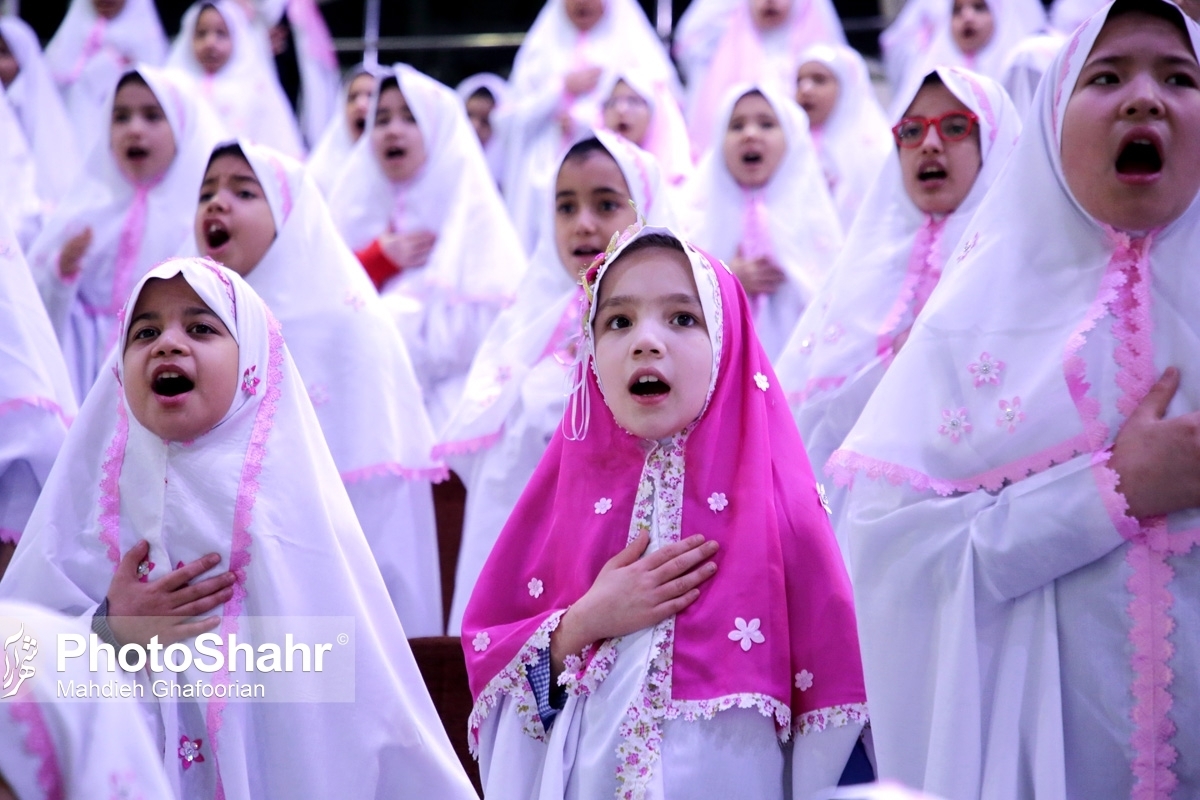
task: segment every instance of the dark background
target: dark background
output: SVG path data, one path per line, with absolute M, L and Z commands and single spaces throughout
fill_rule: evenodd
M 380 37 L 450 35 L 485 33 L 519 33 L 528 30 L 546 0 L 403 0 L 381 0 Z M 490 47 L 469 49 L 380 50 L 380 64 L 405 61 L 450 85 L 473 73 L 487 70 L 507 76 L 516 47 Z M 848 33 L 852 45 L 867 55 L 878 53 L 877 30 L 867 19 L 880 14 L 878 0 L 833 0 L 842 18 L 854 29 L 856 19 L 868 23 L 868 30 Z M 330 0 L 319 5 L 334 39 L 363 37 L 365 3 L 361 0 Z M 22 0 L 19 15 L 33 26 L 45 45 L 65 14 L 69 0 Z M 173 38 L 178 31 L 182 15 L 191 4 L 190 0 L 156 0 L 156 5 L 168 36 Z M 286 54 L 279 60 L 281 78 L 291 95 L 296 80 L 294 58 Z M 339 58 L 344 68 L 361 61 L 361 53 L 340 52 Z M 673 0 L 673 13 L 676 22 L 687 6 L 689 0 Z M 638 0 L 653 22 L 656 7 L 655 0 Z

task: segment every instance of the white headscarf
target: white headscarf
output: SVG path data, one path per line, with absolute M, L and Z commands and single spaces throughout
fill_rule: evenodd
M 0 193 L 0 215 L 16 233 L 22 246 L 28 246 L 37 234 L 42 225 L 42 210 L 36 187 L 37 173 L 34 157 L 15 113 L 4 94 L 0 92 L 0 176 L 6 189 Z
M 85 659 L 65 659 L 65 670 L 55 670 L 60 635 L 88 636 L 91 632 L 86 625 L 27 602 L 0 601 L 0 639 L 4 644 L 5 666 L 26 663 L 34 670 L 17 695 L 0 703 L 0 774 L 20 800 L 60 800 L 91 797 L 166 798 L 173 796 L 162 766 L 161 746 L 156 747 L 138 703 L 133 697 L 90 702 L 61 697 L 57 690 L 59 682 L 85 685 L 98 679 L 97 673 L 89 671 Z M 132 682 L 121 673 L 114 673 L 110 679 L 132 691 Z M 29 649 L 24 649 L 27 637 L 31 640 Z
M 0 33 L 20 66 L 19 74 L 6 90 L 7 98 L 18 118 L 35 157 L 37 172 L 37 191 L 47 211 L 51 210 L 64 196 L 82 163 L 82 156 L 59 92 L 34 31 L 19 17 L 0 16 Z
M 348 103 L 350 86 L 357 77 L 364 74 L 371 74 L 378 81 L 378 69 L 372 69 L 359 65 L 349 72 L 344 80 L 338 96 L 340 102 L 337 107 L 337 112 L 329 121 L 306 162 L 306 168 L 325 197 L 329 196 L 337 181 L 355 144 L 346 122 L 345 110 Z
M 338 104 L 339 92 L 339 67 L 333 41 L 324 18 L 317 6 L 316 0 L 289 0 L 286 11 L 292 32 L 301 86 L 299 105 L 300 124 L 305 138 L 310 144 L 316 143 L 331 120 L 339 118 L 342 107 Z
M 637 73 L 626 74 L 622 69 L 607 69 L 601 78 L 597 90 L 602 102 L 597 109 L 597 117 L 587 127 L 603 129 L 604 103 L 610 98 L 618 82 L 623 81 L 647 103 L 650 115 L 648 127 L 642 141 L 633 143 L 654 157 L 662 170 L 664 179 L 670 187 L 679 187 L 691 177 L 694 167 L 691 157 L 691 147 L 682 111 L 676 99 L 665 86 L 657 87 Z
M 73 427 L 21 544 L 0 587 L 0 596 L 33 600 L 71 615 L 90 615 L 105 596 L 120 557 L 143 538 L 150 543 L 148 579 L 157 580 L 177 566 L 214 551 L 222 557 L 214 573 L 231 569 L 237 578 L 232 599 L 213 612 L 222 618 L 217 634 L 255 641 L 254 617 L 352 616 L 356 702 L 245 702 L 198 698 L 159 702 L 156 710 L 173 796 L 277 797 L 475 797 L 437 717 L 341 480 L 302 381 L 274 318 L 259 297 L 235 274 L 203 259 L 176 259 L 156 267 L 135 287 L 125 311 L 131 310 L 147 281 L 180 275 L 225 324 L 237 342 L 239 387 L 228 412 L 211 430 L 186 443 L 165 441 L 142 426 L 130 411 L 122 389 L 124 360 L 114 353 Z M 194 666 L 174 677 L 179 682 L 230 680 L 227 671 L 202 676 Z M 187 762 L 175 755 L 184 736 L 207 758 Z M 125 313 L 120 338 L 125 342 L 130 316 Z
M 899 96 L 908 96 L 909 86 L 917 84 L 933 69 L 943 66 L 961 66 L 998 81 L 1010 53 L 1023 39 L 1042 30 L 1046 25 L 1045 9 L 1040 0 L 987 0 L 993 21 L 993 33 L 988 43 L 971 55 L 965 54 L 955 42 L 951 30 L 953 0 L 943 0 L 947 5 L 947 13 L 935 30 L 928 48 L 912 60 L 910 71 L 901 78 Z M 895 117 L 902 109 L 897 107 L 892 109 Z
M 821 43 L 845 44 L 845 37 L 838 15 L 830 0 L 794 0 L 785 21 L 773 30 L 762 32 L 755 27 L 750 11 L 750 0 L 744 0 L 727 19 L 724 31 L 702 72 L 689 76 L 687 117 L 694 153 L 699 157 L 720 139 L 710 138 L 726 97 L 733 87 L 749 83 L 769 87 L 789 96 L 795 92 L 795 56 L 810 45 Z
M 95 141 L 107 139 L 103 134 L 109 120 L 103 114 L 106 99 L 117 79 L 131 66 L 143 65 L 160 66 L 166 58 L 167 41 L 153 0 L 128 0 L 120 13 L 111 20 L 99 17 L 91 0 L 72 0 L 63 21 L 45 49 L 46 62 L 55 80 L 63 91 L 69 117 L 74 125 L 80 151 L 85 157 Z
M 684 192 L 690 205 L 685 222 L 688 240 L 721 260 L 728 261 L 741 250 L 744 256 L 770 255 L 788 278 L 773 295 L 752 298 L 757 332 L 769 358 L 776 359 L 802 312 L 820 286 L 842 247 L 843 233 L 809 132 L 806 115 L 793 100 L 765 85 L 734 86 L 725 97 L 715 119 L 712 135 L 713 146 L 697 165 L 696 174 Z M 766 186 L 751 191 L 738 185 L 726 165 L 722 142 L 736 103 L 751 90 L 761 92 L 777 115 L 786 139 L 786 152 Z
M 952 250 L 1004 165 L 1021 131 L 1020 117 L 998 83 L 957 67 L 936 70 L 946 88 L 979 117 L 981 169 L 965 199 L 954 212 L 937 221 L 917 208 L 905 190 L 896 145 L 869 193 L 829 279 L 798 323 L 776 366 L 812 463 L 820 474 L 829 456 L 841 444 L 882 375 L 894 358 L 893 339 L 914 322 L 914 301 L 923 302 L 929 296 L 919 297 L 923 281 L 935 281 L 951 259 Z
M 1011 51 L 1002 68 L 999 79 L 1020 113 L 1024 115 L 1030 107 L 1037 88 L 1044 74 L 1065 42 L 1065 36 L 1051 30 L 1045 33 L 1031 36 L 1018 43 Z
M 172 45 L 166 65 L 190 76 L 198 89 L 230 131 L 254 142 L 267 145 L 294 157 L 302 157 L 305 152 L 294 113 L 281 86 L 273 63 L 267 60 L 263 43 L 257 37 L 261 36 L 249 22 L 241 5 L 235 0 L 199 0 L 188 9 L 183 18 L 180 31 Z M 214 7 L 224 20 L 232 43 L 232 52 L 227 63 L 214 75 L 208 75 L 195 56 L 193 38 L 200 14 L 208 6 Z
M 949 25 L 952 9 L 951 0 L 906 0 L 894 20 L 881 33 L 879 38 L 886 75 L 893 91 L 905 89 L 903 82 L 913 69 L 913 61 L 921 59 L 928 50 L 936 32 Z
M 428 229 L 438 236 L 425 266 L 407 269 L 384 286 L 384 296 L 395 311 L 416 367 L 435 426 L 456 405 L 458 388 L 495 313 L 509 303 L 527 261 L 485 162 L 480 144 L 457 95 L 449 88 L 404 64 L 393 68 L 402 93 L 424 138 L 426 161 L 413 179 L 396 186 L 385 177 L 370 142 L 379 96 L 375 91 L 365 129 L 329 199 L 334 218 L 347 244 L 360 251 L 385 231 L 407 232 Z
M 119 171 L 107 134 L 94 146 L 70 192 L 48 220 L 28 252 L 31 267 L 64 350 L 79 397 L 86 394 L 112 341 L 115 318 L 134 284 L 152 266 L 173 254 L 192 228 L 196 196 L 211 149 L 226 134 L 206 104 L 194 96 L 187 81 L 166 70 L 144 67 L 136 69 L 159 101 L 173 132 L 176 155 L 164 174 L 150 185 L 135 186 Z M 66 241 L 87 227 L 92 228 L 92 241 L 81 262 L 77 280 L 64 284 L 58 273 L 59 252 Z M 109 88 L 104 117 L 111 120 L 117 80 Z
M 18 539 L 56 457 L 70 422 L 77 410 L 73 392 L 58 344 L 17 241 L 4 219 L 0 215 L 0 541 L 14 541 Z
M 865 61 L 856 50 L 841 44 L 821 44 L 805 49 L 796 61 L 797 68 L 811 62 L 819 62 L 833 72 L 839 84 L 836 103 L 820 130 L 812 130 L 811 134 L 817 147 L 843 229 L 848 231 L 867 192 L 875 181 L 886 158 L 894 149 L 894 142 L 887 119 L 876 97 Z
M 486 160 L 494 178 L 499 183 L 503 176 L 504 159 L 508 143 L 507 123 L 504 119 L 505 106 L 508 100 L 509 86 L 505 79 L 492 73 L 478 73 L 468 77 L 458 84 L 455 90 L 464 105 L 478 89 L 486 89 L 493 98 L 494 106 L 489 118 L 492 128 L 491 138 L 483 148 Z
M 422 402 L 422 394 L 405 345 L 363 269 L 336 230 L 322 196 L 299 163 L 265 147 L 238 142 L 265 192 L 275 222 L 276 239 L 246 279 L 281 322 L 325 437 L 405 630 L 410 637 L 441 635 L 443 628 L 436 533 L 429 480 L 445 478 L 447 468 L 430 458 L 435 436 Z

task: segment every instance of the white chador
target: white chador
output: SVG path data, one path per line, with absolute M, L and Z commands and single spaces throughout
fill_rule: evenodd
M 703 157 L 685 191 L 688 205 L 684 213 L 686 235 L 698 246 L 727 262 L 740 252 L 743 257 L 769 256 L 788 278 L 772 295 L 756 295 L 751 298 L 756 329 L 769 358 L 776 359 L 800 316 L 828 273 L 842 246 L 843 234 L 811 136 L 805 114 L 792 99 L 763 86 L 744 85 L 731 88 L 718 112 L 713 131 L 714 147 Z M 738 185 L 728 167 L 721 143 L 738 99 L 755 89 L 765 96 L 778 118 L 786 140 L 786 150 L 774 173 L 763 186 L 752 190 Z
M 543 233 L 511 307 L 504 310 L 491 327 L 469 372 L 463 399 L 441 433 L 441 448 L 448 456 L 477 453 L 469 474 L 467 504 L 448 633 L 459 634 L 462 616 L 485 560 L 561 421 L 565 405 L 568 376 L 580 332 L 578 310 L 582 290 L 561 262 L 555 242 L 553 202 L 546 198 Z M 674 217 L 658 166 L 650 155 L 612 134 L 597 132 L 597 137 L 619 165 L 639 214 L 654 224 L 671 224 Z
M 425 265 L 405 269 L 383 286 L 382 295 L 400 327 L 419 378 L 431 420 L 437 428 L 456 405 L 475 354 L 492 320 L 509 303 L 526 266 L 526 259 L 461 102 L 453 90 L 406 65 L 397 65 L 393 72 L 423 138 L 426 162 L 409 181 L 393 185 L 383 172 L 371 143 L 378 96 L 373 99 L 365 132 L 352 151 L 344 171 L 329 199 L 335 222 L 350 247 L 360 252 L 385 232 L 433 231 L 437 238 Z
M 1179 366 L 1182 383 L 1165 413 L 1169 419 L 1200 409 L 1196 252 L 1200 251 L 1200 208 L 1195 201 L 1178 219 L 1148 233 L 1117 231 L 1086 213 L 1066 182 L 1061 151 L 1087 144 L 1063 139 L 1065 110 L 1110 10 L 1102 9 L 1072 36 L 1039 86 L 1021 139 L 951 255 L 950 269 L 848 438 L 830 462 L 843 479 L 854 479 L 845 520 L 879 773 L 949 798 L 1190 798 L 1200 790 L 1200 549 L 1200 511 L 1194 508 L 1155 518 L 1132 519 L 1108 460 L 1115 437 L 1166 366 Z M 1168 86 L 1133 72 L 1143 84 L 1121 111 L 1136 123 L 1168 107 L 1137 99 Z M 1181 18 L 1174 6 L 1152 0 L 1116 3 L 1122 12 L 1144 8 Z M 1200 51 L 1200 26 L 1185 21 L 1192 52 Z M 1192 168 L 1166 159 L 1165 171 Z
M 288 350 L 279 325 L 260 298 L 237 275 L 205 259 L 175 259 L 156 267 L 134 288 L 127 309 L 131 310 L 147 281 L 181 276 L 237 340 L 236 383 L 231 407 L 214 427 L 189 442 L 169 442 L 142 426 L 130 408 L 121 384 L 147 377 L 124 373 L 122 358 L 111 358 L 73 427 L 0 589 L 0 596 L 33 601 L 70 615 L 91 618 L 105 597 L 121 557 L 144 539 L 151 548 L 139 571 L 151 582 L 211 552 L 222 558 L 212 574 L 231 570 L 236 578 L 232 598 L 211 613 L 221 618 L 215 633 L 227 645 L 231 634 L 259 649 L 265 617 L 290 617 L 302 631 L 309 617 L 343 617 L 353 661 L 354 700 L 346 702 L 269 702 L 289 684 L 287 672 L 230 671 L 228 658 L 213 672 L 202 673 L 195 663 L 181 672 L 137 673 L 173 797 L 185 800 L 333 797 L 361 800 L 392 798 L 476 798 L 437 716 L 322 432 L 305 385 Z M 218 692 L 185 694 L 183 687 L 201 680 L 211 687 L 245 688 L 251 674 L 261 682 L 266 701 L 247 702 Z M 151 680 L 164 682 L 165 697 L 156 694 Z

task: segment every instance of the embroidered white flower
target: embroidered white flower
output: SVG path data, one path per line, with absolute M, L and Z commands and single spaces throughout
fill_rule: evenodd
M 475 652 L 485 651 L 490 644 L 490 637 L 488 633 L 484 631 L 481 631 L 475 635 L 472 642 Z
M 537 598 L 543 593 L 544 586 L 542 581 L 536 578 L 532 578 L 527 585 L 530 596 Z
M 759 618 L 754 618 L 747 623 L 745 619 L 738 616 L 735 620 L 736 629 L 728 633 L 728 638 L 733 641 L 740 642 L 740 646 L 743 651 L 749 651 L 753 644 L 760 644 L 765 642 L 765 637 L 759 630 L 761 622 Z
M 795 687 L 803 693 L 813 686 L 813 674 L 805 669 L 795 675 Z
M 831 323 L 825 330 L 823 336 L 824 340 L 829 343 L 835 343 L 842 337 L 844 330 L 842 326 L 838 323 Z
M 594 504 L 594 510 L 596 514 L 606 514 L 612 507 L 612 499 L 605 497 L 603 497 Z
M 710 508 L 714 513 L 722 511 L 727 507 L 728 501 L 724 493 L 715 492 L 710 495 L 707 501 Z
M 950 437 L 953 442 L 957 443 L 964 434 L 970 432 L 973 428 L 968 419 L 967 408 L 960 408 L 956 410 L 948 409 L 942 409 L 943 422 L 938 429 L 939 433 Z
M 980 355 L 979 360 L 968 365 L 968 370 L 974 377 L 974 384 L 977 388 L 986 383 L 998 384 L 1005 365 L 1003 361 L 991 357 L 989 353 L 984 352 Z
M 821 505 L 828 515 L 832 515 L 832 511 L 830 506 L 825 488 L 822 483 L 817 483 L 816 486 L 818 497 Z
M 769 379 L 761 372 L 757 372 L 754 376 L 754 381 L 759 389 L 765 392 L 769 387 Z
M 1002 400 L 999 401 L 999 406 L 1001 413 L 996 422 L 997 426 L 1003 427 L 1007 425 L 1009 434 L 1015 432 L 1018 423 L 1022 422 L 1025 418 L 1025 414 L 1021 409 L 1021 401 L 1019 395 L 1010 401 Z

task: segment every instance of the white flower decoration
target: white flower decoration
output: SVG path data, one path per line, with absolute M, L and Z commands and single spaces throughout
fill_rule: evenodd
M 736 629 L 728 633 L 728 638 L 736 642 L 740 642 L 741 649 L 748 652 L 754 644 L 760 644 L 765 642 L 765 637 L 759 630 L 761 622 L 759 618 L 754 618 L 747 623 L 744 618 L 736 617 L 735 622 Z
M 813 674 L 805 669 L 795 675 L 795 687 L 803 693 L 813 686 Z
M 480 652 L 486 650 L 490 643 L 490 637 L 488 633 L 483 630 L 475 635 L 473 642 L 473 647 L 476 652 Z
M 527 585 L 529 593 L 532 597 L 537 598 L 543 593 L 544 586 L 542 581 L 536 578 L 532 578 Z
M 594 505 L 594 510 L 596 514 L 606 514 L 612 507 L 612 499 L 605 497 L 601 497 Z
M 769 387 L 769 379 L 761 372 L 757 372 L 754 376 L 754 380 L 757 386 L 760 390 L 765 392 Z
M 714 513 L 722 511 L 727 507 L 728 501 L 724 493 L 715 492 L 709 496 L 707 501 L 710 508 Z

